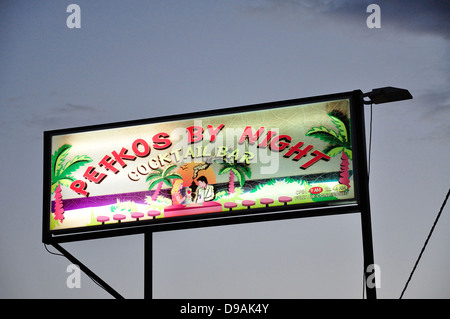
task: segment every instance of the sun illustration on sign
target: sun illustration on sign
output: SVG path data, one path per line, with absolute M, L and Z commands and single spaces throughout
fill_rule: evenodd
M 216 184 L 216 176 L 213 169 L 208 163 L 204 162 L 190 162 L 185 164 L 184 164 L 179 168 L 177 172 L 182 176 L 184 186 L 191 186 L 193 182 L 197 185 L 197 180 L 201 175 L 207 178 L 209 184 Z

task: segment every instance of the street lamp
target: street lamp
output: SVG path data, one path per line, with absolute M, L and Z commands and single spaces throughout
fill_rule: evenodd
M 368 186 L 368 178 L 366 181 L 366 190 L 363 195 L 363 199 L 361 203 L 361 221 L 363 237 L 364 270 L 364 272 L 366 281 L 374 275 L 370 270 L 374 270 L 374 262 L 371 223 L 370 210 L 370 202 Z M 380 88 L 374 89 L 372 91 L 361 95 L 361 101 L 365 104 L 379 104 L 405 100 L 412 99 L 412 96 L 408 90 L 392 87 L 384 87 Z M 372 299 L 376 299 L 376 285 L 369 286 L 367 281 L 365 289 L 366 287 L 367 298 Z M 372 129 L 372 115 L 370 121 L 370 133 Z M 369 143 L 369 157 L 370 155 L 370 149 L 371 141 Z M 370 165 L 370 157 L 369 159 L 369 167 Z M 365 100 L 366 97 L 370 100 Z M 371 132 L 370 134 L 370 140 L 371 140 Z M 370 109 L 372 113 L 372 107 Z
M 409 91 L 405 89 L 398 88 L 392 87 L 385 87 L 381 88 L 374 89 L 370 92 L 362 94 L 364 104 L 379 104 L 392 102 L 404 100 L 411 99 L 413 98 Z M 364 100 L 365 97 L 369 98 L 369 101 Z

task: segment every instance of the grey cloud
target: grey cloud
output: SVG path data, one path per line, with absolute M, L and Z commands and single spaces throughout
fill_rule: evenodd
M 442 36 L 447 39 L 450 39 L 450 6 L 448 1 L 438 0 L 428 0 L 430 1 L 416 0 L 405 1 L 397 0 L 391 0 L 389 1 L 345 1 L 345 4 L 337 10 L 343 14 L 360 14 L 361 10 L 365 15 L 369 14 L 365 10 L 370 3 L 374 3 L 380 6 L 382 24 L 393 25 L 399 28 L 413 32 L 433 34 Z
M 419 95 L 414 97 L 417 113 L 416 120 L 425 122 L 427 127 L 432 127 L 431 131 L 425 136 L 419 138 L 423 140 L 438 140 L 446 143 L 450 137 L 450 126 L 448 126 L 448 121 L 450 118 L 450 90 L 429 90 Z
M 450 90 L 435 92 L 427 92 L 416 98 L 423 106 L 423 111 L 424 109 L 423 115 L 424 119 L 439 119 L 441 120 L 450 118 Z
M 74 104 L 70 103 L 66 103 L 65 105 L 55 107 L 52 109 L 56 112 L 63 113 L 68 113 L 87 112 L 94 112 L 98 110 L 95 107 L 83 105 Z
M 57 105 L 50 108 L 52 112 L 45 112 L 37 111 L 32 114 L 29 120 L 30 124 L 48 129 L 60 128 L 61 125 L 66 126 L 76 126 L 88 124 L 92 124 L 88 119 L 89 119 L 103 111 L 101 108 L 92 106 L 69 103 L 66 103 L 61 105 Z
M 85 119 L 93 119 L 90 121 L 95 121 L 97 115 L 101 113 L 103 109 L 99 107 L 70 103 L 59 103 L 43 98 L 36 98 L 37 101 L 33 101 L 20 97 L 7 99 L 7 103 L 0 105 L 0 109 L 3 109 L 7 112 L 0 114 L 0 126 L 5 129 L 0 132 L 0 136 L 11 134 L 18 131 L 25 132 L 39 138 L 40 134 L 43 130 L 50 130 L 65 127 L 81 126 L 93 123 Z M 23 130 L 24 125 L 28 130 Z
M 323 0 L 319 1 L 307 0 L 260 0 L 251 2 L 248 6 L 255 11 L 265 11 L 285 9 L 298 9 L 310 13 L 323 15 L 327 15 L 331 18 L 338 19 L 365 21 L 370 13 L 366 12 L 368 4 L 379 4 L 381 13 L 381 26 L 391 25 L 403 30 L 414 32 L 438 35 L 450 40 L 450 4 L 444 0 L 431 0 L 427 1 L 419 0 L 404 1 L 400 0 L 379 1 L 371 0 L 356 1 L 344 0 Z

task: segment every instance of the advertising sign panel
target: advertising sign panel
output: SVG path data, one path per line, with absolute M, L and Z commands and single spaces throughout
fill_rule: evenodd
M 106 230 L 123 230 L 129 228 L 145 229 L 149 227 L 170 229 L 169 224 L 181 228 L 190 222 L 256 215 L 281 214 L 285 211 L 294 211 L 301 217 L 303 208 L 333 207 L 357 202 L 357 183 L 355 177 L 355 166 L 353 109 L 357 103 L 353 92 L 314 98 L 293 100 L 153 119 L 44 132 L 44 241 L 75 233 L 99 232 L 108 237 Z

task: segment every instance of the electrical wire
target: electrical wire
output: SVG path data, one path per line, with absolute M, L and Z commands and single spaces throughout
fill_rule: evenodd
M 363 279 L 362 294 L 362 299 L 365 299 L 365 294 L 366 278 L 364 268 L 363 269 Z
M 368 154 L 367 167 L 368 165 L 367 172 L 367 177 L 369 181 L 370 173 L 370 166 L 372 138 L 372 131 L 373 107 L 373 103 L 370 103 L 370 113 L 369 132 L 369 139 Z M 365 295 L 366 277 L 365 270 L 363 267 L 363 284 L 362 295 L 362 299 L 365 299 Z
M 450 189 L 449 189 L 443 203 L 442 204 L 439 212 L 434 222 L 426 240 L 415 263 L 413 268 L 405 285 L 403 289 L 399 298 L 401 300 L 403 296 L 414 273 L 425 249 L 431 236 L 438 221 L 443 210 L 450 195 Z
M 47 251 L 49 253 L 53 255 L 65 257 L 63 256 L 65 255 L 57 253 L 53 252 L 52 252 L 48 249 L 46 244 L 44 243 L 43 242 L 44 247 Z
M 94 283 L 104 290 L 106 291 L 108 290 L 91 276 L 88 274 L 86 274 Z M 53 255 L 64 257 L 66 257 L 62 254 L 53 252 L 48 249 L 46 244 L 44 242 L 44 247 L 47 251 L 49 253 Z
M 402 298 L 415 271 L 432 234 L 438 221 L 443 210 L 450 195 L 450 188 L 443 202 L 436 218 L 429 233 L 421 250 L 412 270 L 406 283 L 402 291 L 399 299 L 403 299 Z M 371 163 L 371 155 L 372 141 L 373 119 L 373 103 L 370 103 L 370 111 L 369 134 L 368 157 L 368 178 L 370 177 Z M 362 298 L 365 299 L 365 272 L 363 269 L 363 291 Z
M 372 118 L 373 110 L 373 103 L 371 103 L 370 106 L 370 114 L 369 131 L 369 141 L 368 158 L 368 179 L 370 175 L 370 171 L 371 165 L 370 167 L 371 161 L 371 156 L 372 138 L 372 122 L 373 116 Z

